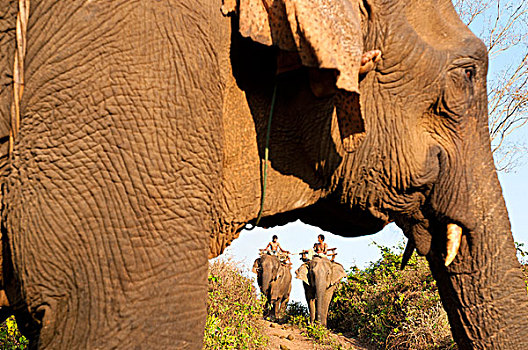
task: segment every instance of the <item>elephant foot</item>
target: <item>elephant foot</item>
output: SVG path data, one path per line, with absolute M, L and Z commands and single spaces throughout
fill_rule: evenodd
M 376 65 L 381 59 L 381 54 L 382 54 L 380 50 L 373 50 L 363 53 L 363 54 L 361 58 L 361 62 L 359 72 L 360 76 L 367 73 L 374 69 Z

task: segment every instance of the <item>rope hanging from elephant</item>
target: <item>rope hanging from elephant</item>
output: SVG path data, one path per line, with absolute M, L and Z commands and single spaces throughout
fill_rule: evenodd
M 30 1 L 28 0 L 19 0 L 19 6 L 16 23 L 16 47 L 14 59 L 13 76 L 13 99 L 11 107 L 9 143 L 9 155 L 12 155 L 15 140 L 19 131 L 20 123 L 20 102 L 23 94 L 24 86 L 24 66 L 26 50 L 26 38 Z
M 250 227 L 245 226 L 245 229 L 250 230 L 254 229 L 259 223 L 262 217 L 265 200 L 266 191 L 267 187 L 267 181 L 269 153 L 269 143 L 270 139 L 272 118 L 274 113 L 277 91 L 277 83 L 275 83 L 273 91 L 271 103 L 269 116 L 267 126 L 264 155 L 264 161 L 262 173 L 262 191 L 260 207 L 256 221 L 254 225 Z

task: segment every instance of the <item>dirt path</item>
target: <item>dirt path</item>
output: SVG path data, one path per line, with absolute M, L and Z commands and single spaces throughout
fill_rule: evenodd
M 296 327 L 286 324 L 280 324 L 264 320 L 263 319 L 264 330 L 269 339 L 269 343 L 267 349 L 272 350 L 331 350 L 332 346 L 316 344 L 312 339 L 302 335 L 300 330 Z M 335 341 L 341 345 L 343 349 L 352 350 L 370 350 L 370 348 L 364 346 L 354 339 L 350 339 L 343 336 L 334 334 L 333 337 Z

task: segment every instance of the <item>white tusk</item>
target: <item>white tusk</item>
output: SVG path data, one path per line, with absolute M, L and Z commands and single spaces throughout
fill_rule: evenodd
M 445 259 L 445 267 L 449 266 L 455 258 L 458 252 L 460 246 L 462 234 L 462 228 L 455 224 L 447 224 L 447 255 Z

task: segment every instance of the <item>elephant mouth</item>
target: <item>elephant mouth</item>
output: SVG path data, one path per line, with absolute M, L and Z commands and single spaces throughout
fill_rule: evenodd
M 408 241 L 404 251 L 401 268 L 404 268 L 415 250 L 421 255 L 428 255 L 433 247 L 433 245 L 437 245 L 435 250 L 439 252 L 443 258 L 444 264 L 447 268 L 453 263 L 459 251 L 461 245 L 463 234 L 468 231 L 464 226 L 453 220 L 445 224 L 436 223 L 431 226 L 431 220 L 426 220 L 410 225 L 402 225 L 404 234 L 408 237 Z
M 450 266 L 456 258 L 463 243 L 463 237 L 467 236 L 474 231 L 473 226 L 462 218 L 467 211 L 462 208 L 456 212 L 457 216 L 448 214 L 453 214 L 453 210 L 440 211 L 436 209 L 432 199 L 438 196 L 438 184 L 422 186 L 420 201 L 416 201 L 414 207 L 416 210 L 396 213 L 388 216 L 394 217 L 393 221 L 401 228 L 408 240 L 402 259 L 402 268 L 404 268 L 415 250 L 422 256 L 430 254 L 431 250 L 434 250 L 434 255 L 443 258 L 443 264 L 446 268 Z
M 422 256 L 428 255 L 433 247 L 443 258 L 445 267 L 451 266 L 456 257 L 461 245 L 463 234 L 469 232 L 468 228 L 461 219 L 449 214 L 463 214 L 464 210 L 453 211 L 453 207 L 460 208 L 456 206 L 441 204 L 447 202 L 452 204 L 453 200 L 446 200 L 455 198 L 453 188 L 447 192 L 441 190 L 445 187 L 442 180 L 446 175 L 445 169 L 448 164 L 446 153 L 438 145 L 429 149 L 423 169 L 428 169 L 411 180 L 411 189 L 406 192 L 414 194 L 413 204 L 408 208 L 393 215 L 389 214 L 400 228 L 408 239 L 402 261 L 402 268 L 406 265 L 415 249 Z M 445 205 L 445 210 L 438 210 Z

